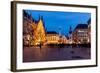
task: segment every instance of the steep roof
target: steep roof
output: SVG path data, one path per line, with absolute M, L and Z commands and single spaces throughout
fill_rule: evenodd
M 86 24 L 78 24 L 75 29 L 87 29 L 88 27 L 88 25 Z
M 88 25 L 91 24 L 91 18 L 87 21 Z
M 47 34 L 59 34 L 57 32 L 53 31 L 47 31 Z

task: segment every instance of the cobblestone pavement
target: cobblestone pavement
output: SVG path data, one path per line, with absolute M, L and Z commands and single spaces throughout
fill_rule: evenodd
M 64 47 L 52 47 L 42 46 L 41 49 L 38 45 L 38 47 L 24 47 L 23 50 L 23 62 L 30 62 L 45 61 L 52 61 L 67 60 L 75 60 L 90 59 L 91 57 L 91 53 L 90 48 L 75 47 L 74 48 L 66 46 Z

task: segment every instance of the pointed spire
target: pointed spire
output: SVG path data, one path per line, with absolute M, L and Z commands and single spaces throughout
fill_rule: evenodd
M 90 19 L 86 22 L 89 24 L 91 24 L 91 18 L 88 18 Z
M 59 26 L 59 34 L 61 37 L 61 26 Z
M 41 18 L 39 14 L 38 22 L 39 22 Z
M 43 23 L 43 16 L 39 15 L 39 20 L 37 21 L 40 21 L 40 19 Z
M 73 33 L 72 32 L 72 27 L 70 26 L 69 30 L 69 34 Z
M 41 16 L 41 20 L 43 21 L 43 16 Z

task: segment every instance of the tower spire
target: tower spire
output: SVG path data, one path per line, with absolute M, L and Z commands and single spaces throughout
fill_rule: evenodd
M 69 30 L 69 34 L 73 33 L 72 32 L 72 27 L 70 26 Z

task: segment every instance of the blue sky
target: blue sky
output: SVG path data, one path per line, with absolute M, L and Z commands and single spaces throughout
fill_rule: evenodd
M 29 10 L 25 10 L 29 13 L 27 14 L 31 14 L 32 18 L 38 21 L 40 16 L 43 18 L 44 26 L 45 24 L 45 29 L 48 31 L 54 31 L 58 32 L 56 33 L 61 32 L 62 35 L 68 35 L 69 29 L 71 25 L 72 29 L 73 31 L 74 29 L 77 25 L 81 23 L 82 24 L 87 24 L 87 22 L 89 19 L 90 17 L 91 19 L 91 13 L 76 12 L 63 12 L 49 11 L 43 11 Z M 59 29 L 60 27 L 60 31 Z

